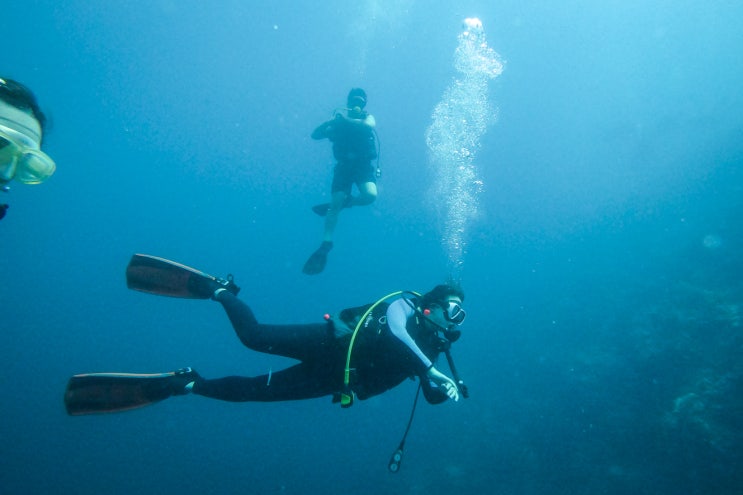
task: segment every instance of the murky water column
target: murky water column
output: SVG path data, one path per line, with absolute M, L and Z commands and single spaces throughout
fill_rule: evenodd
M 458 75 L 446 90 L 433 112 L 432 121 L 426 133 L 426 140 L 430 153 L 430 162 L 435 172 L 435 201 L 443 210 L 443 234 L 442 241 L 450 263 L 450 275 L 458 280 L 464 262 L 469 222 L 477 213 L 477 196 L 482 191 L 483 183 L 478 177 L 475 161 L 475 157 L 480 146 L 480 140 L 490 120 L 494 118 L 495 113 L 488 99 L 488 82 L 502 74 L 503 66 L 497 53 L 488 47 L 481 20 L 469 17 L 463 23 L 464 30 L 458 37 L 454 63 Z

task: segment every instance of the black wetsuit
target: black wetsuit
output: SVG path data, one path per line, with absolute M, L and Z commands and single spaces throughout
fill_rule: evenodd
M 278 401 L 308 399 L 331 395 L 336 399 L 344 388 L 344 371 L 351 334 L 347 332 L 338 338 L 334 321 L 310 324 L 274 325 L 259 323 L 248 306 L 226 290 L 216 298 L 223 306 L 238 336 L 245 346 L 257 351 L 297 359 L 299 363 L 283 370 L 255 377 L 233 376 L 211 380 L 201 379 L 194 385 L 193 392 L 200 395 L 227 401 Z M 352 351 L 351 366 L 354 370 L 350 385 L 357 397 L 363 399 L 377 395 L 396 386 L 408 378 L 419 376 L 426 399 L 431 403 L 440 403 L 447 399 L 446 392 L 433 385 L 426 376 L 427 370 L 420 360 L 405 344 L 392 334 L 386 324 L 385 312 L 387 304 L 380 304 L 367 320 L 367 325 L 359 331 Z M 408 320 L 407 330 L 428 358 L 434 361 L 445 345 L 440 337 L 426 328 L 415 316 Z M 341 313 L 341 317 L 362 313 L 366 307 L 348 309 Z

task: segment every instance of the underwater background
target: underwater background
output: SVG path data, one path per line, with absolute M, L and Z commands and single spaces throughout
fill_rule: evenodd
M 57 174 L 40 186 L 16 185 L 0 199 L 12 205 L 0 225 L 0 353 L 3 418 L 0 422 L 0 492 L 87 494 L 452 494 L 734 494 L 743 492 L 743 171 L 743 29 L 743 3 L 732 1 L 363 1 L 355 2 L 9 0 L 3 3 L 0 73 L 32 87 L 50 120 L 43 149 L 57 161 Z M 166 257 L 217 275 L 232 273 L 258 318 L 269 323 L 320 322 L 324 313 L 373 301 L 395 289 L 427 290 L 456 271 L 466 292 L 467 320 L 452 351 L 471 397 L 437 406 L 419 403 L 399 473 L 389 473 L 386 465 L 406 426 L 416 387 L 413 381 L 344 410 L 328 398 L 302 402 L 230 404 L 189 395 L 123 414 L 68 417 L 61 402 L 68 376 L 88 371 L 163 372 L 190 365 L 206 377 L 262 374 L 291 362 L 243 348 L 218 304 L 144 295 L 126 289 L 123 269 L 136 251 Z M 332 172 L 330 144 L 310 140 L 309 133 L 340 106 L 351 86 L 366 88 L 381 143 L 379 197 L 373 205 L 342 212 L 326 271 L 312 278 L 301 273 L 302 264 L 320 242 L 323 222 L 309 208 L 328 199 Z M 441 187 L 442 171 L 426 141 L 436 109 L 459 79 L 454 54 L 467 17 L 481 18 L 489 46 L 504 65 L 475 100 L 457 101 L 487 120 L 466 162 L 477 203 L 456 208 L 457 187 Z M 447 215 L 460 215 L 464 248 L 452 257 Z

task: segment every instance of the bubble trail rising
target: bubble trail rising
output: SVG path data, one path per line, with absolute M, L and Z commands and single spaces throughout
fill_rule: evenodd
M 484 185 L 478 176 L 474 160 L 480 145 L 480 139 L 494 116 L 487 94 L 489 81 L 499 76 L 503 70 L 503 65 L 498 54 L 488 46 L 481 21 L 476 18 L 466 18 L 463 24 L 463 32 L 458 35 L 458 45 L 455 51 L 454 64 L 458 74 L 446 90 L 433 112 L 432 121 L 426 132 L 426 141 L 429 151 L 429 161 L 434 170 L 436 202 L 444 211 L 442 243 L 449 259 L 451 275 L 457 279 L 463 265 L 466 251 L 466 239 L 468 223 L 476 215 L 478 206 L 477 197 Z

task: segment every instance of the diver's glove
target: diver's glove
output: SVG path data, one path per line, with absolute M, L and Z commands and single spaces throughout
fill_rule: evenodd
M 454 401 L 459 401 L 459 391 L 455 382 L 450 378 L 440 372 L 432 365 L 428 370 L 427 373 L 428 378 L 446 391 L 447 396 Z

